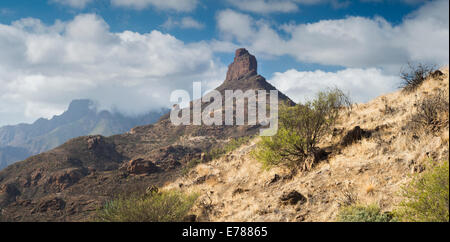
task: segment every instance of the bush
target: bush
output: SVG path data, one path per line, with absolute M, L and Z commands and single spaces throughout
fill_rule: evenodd
M 394 221 L 392 215 L 388 213 L 382 213 L 380 208 L 376 205 L 371 205 L 367 206 L 361 205 L 351 205 L 353 206 L 344 207 L 339 211 L 337 221 L 340 222 L 389 222 Z
M 411 182 L 402 188 L 402 194 L 406 200 L 400 203 L 400 208 L 396 211 L 396 215 L 401 221 L 416 222 L 449 222 L 449 165 L 448 161 L 437 164 L 429 163 L 423 173 L 415 175 Z
M 400 87 L 403 91 L 407 92 L 411 92 L 416 90 L 430 74 L 436 70 L 436 68 L 434 65 L 430 65 L 419 63 L 418 64 L 408 63 L 408 67 L 406 70 L 402 70 L 400 76 L 402 80 Z
M 412 127 L 419 128 L 425 128 L 430 130 L 428 131 L 437 131 L 443 126 L 448 124 L 449 106 L 448 96 L 443 91 L 439 91 L 439 92 L 433 95 L 425 97 L 424 99 L 420 100 L 415 103 L 416 111 L 411 117 Z
M 306 161 L 313 159 L 314 155 L 318 150 L 316 146 L 325 135 L 330 132 L 338 117 L 341 108 L 350 106 L 349 98 L 339 89 L 331 89 L 324 92 L 319 92 L 314 100 L 291 107 L 285 105 L 281 105 L 279 111 L 279 128 L 277 134 L 271 137 L 263 137 L 257 148 L 254 152 L 255 157 L 263 162 L 264 167 L 268 168 L 273 165 L 284 164 L 291 166 L 297 166 L 304 170 L 311 168 L 312 162 Z
M 193 205 L 198 196 L 196 195 L 186 195 L 176 191 L 165 191 L 163 192 L 155 192 L 145 195 L 135 195 L 127 198 L 121 197 L 106 204 L 103 209 L 97 213 L 98 221 L 105 222 L 177 222 L 183 220 Z

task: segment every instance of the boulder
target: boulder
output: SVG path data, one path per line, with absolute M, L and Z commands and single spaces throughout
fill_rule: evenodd
M 125 164 L 124 168 L 126 169 L 128 173 L 137 175 L 142 174 L 148 174 L 158 172 L 158 167 L 151 161 L 140 158 L 136 159 L 134 159 Z
M 292 191 L 285 191 L 280 198 L 280 201 L 285 205 L 295 205 L 300 202 L 300 204 L 304 204 L 307 200 L 307 198 L 300 193 L 294 190 L 290 190 Z
M 342 139 L 341 141 L 341 145 L 346 146 L 350 145 L 357 141 L 362 139 L 364 136 L 364 138 L 368 138 L 371 136 L 371 132 L 362 129 L 358 126 L 356 126 L 356 127 L 349 131 L 347 133 Z

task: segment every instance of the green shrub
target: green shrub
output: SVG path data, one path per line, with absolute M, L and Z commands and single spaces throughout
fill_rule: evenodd
M 402 194 L 406 200 L 400 203 L 400 208 L 396 211 L 396 215 L 401 221 L 418 222 L 449 222 L 449 165 L 448 161 L 443 162 L 436 164 L 430 161 L 426 169 L 423 173 L 415 175 L 410 183 L 402 187 Z
M 121 197 L 115 200 L 109 202 L 97 213 L 98 221 L 105 222 L 177 222 L 183 220 L 193 205 L 198 196 L 196 195 L 186 195 L 176 191 L 165 191 L 161 192 L 155 192 L 145 195 L 135 195 L 127 198 Z
M 352 206 L 345 207 L 340 210 L 337 217 L 337 222 L 389 222 L 393 221 L 393 216 L 388 213 L 382 213 L 380 208 L 376 205 L 371 205 L 367 206 L 361 205 L 350 205 Z
M 424 81 L 430 74 L 436 70 L 436 68 L 434 65 L 430 65 L 419 63 L 418 64 L 408 63 L 408 67 L 406 70 L 402 70 L 400 76 L 402 81 L 400 85 L 400 89 L 401 87 L 404 92 L 411 92 L 416 90 Z
M 297 166 L 305 169 L 312 164 L 306 163 L 307 158 L 313 156 L 317 150 L 316 146 L 325 135 L 330 132 L 331 128 L 335 123 L 342 108 L 347 107 L 351 105 L 349 99 L 343 92 L 338 89 L 331 89 L 324 92 L 319 92 L 314 100 L 291 107 L 282 104 L 279 109 L 279 128 L 276 135 L 269 137 L 263 137 L 257 148 L 254 152 L 255 157 L 263 162 L 263 167 L 268 168 L 273 165 L 284 164 L 291 166 Z

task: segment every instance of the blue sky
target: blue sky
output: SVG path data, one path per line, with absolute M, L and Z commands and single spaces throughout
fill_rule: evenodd
M 26 1 L 2 0 L 0 4 L 0 49 L 7 50 L 0 54 L 0 113 L 0 125 L 31 122 L 40 117 L 48 118 L 62 112 L 71 100 L 77 98 L 92 98 L 103 108 L 120 110 L 131 115 L 168 105 L 168 93 L 175 89 L 188 89 L 194 81 L 202 81 L 206 89 L 215 87 L 224 79 L 227 65 L 232 61 L 235 48 L 245 47 L 258 58 L 260 73 L 279 89 L 298 101 L 327 86 L 337 86 L 349 92 L 356 101 L 363 102 L 387 92 L 394 91 L 398 84 L 398 73 L 407 61 L 432 63 L 440 65 L 448 64 L 448 1 L 398 0 L 394 1 L 374 0 L 349 1 L 331 0 L 203 0 L 40 0 Z

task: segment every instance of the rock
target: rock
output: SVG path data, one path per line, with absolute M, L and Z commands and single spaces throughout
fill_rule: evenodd
M 65 208 L 66 202 L 62 199 L 57 197 L 53 197 L 53 198 L 48 199 L 40 202 L 37 206 L 33 211 L 34 212 L 46 212 L 50 210 L 52 211 L 56 211 L 61 210 Z
M 123 165 L 121 168 L 126 170 L 128 173 L 137 175 L 154 173 L 159 171 L 159 168 L 151 161 L 140 158 L 136 159 L 134 159 Z
M 435 78 L 439 78 L 445 75 L 444 74 L 442 71 L 438 70 L 437 70 L 435 71 L 432 73 L 431 72 L 431 77 L 437 79 Z
M 99 146 L 103 141 L 103 137 L 101 136 L 90 136 L 87 141 L 89 151 L 90 150 L 92 150 Z
M 326 150 L 322 149 L 318 149 L 316 150 L 315 150 L 313 154 L 314 158 L 314 163 L 316 163 L 327 159 L 329 154 L 331 154 L 331 152 L 327 152 Z
M 0 186 L 0 206 L 2 206 L 10 203 L 15 201 L 17 196 L 19 196 L 21 193 L 14 184 L 4 184 Z
M 42 171 L 43 170 L 39 169 L 35 171 L 31 174 L 31 184 L 33 185 L 37 185 L 42 176 Z
M 282 178 L 277 174 L 275 174 L 273 178 L 269 181 L 269 185 L 270 185 L 280 180 Z
M 283 204 L 288 205 L 286 204 L 295 205 L 299 202 L 301 203 L 299 204 L 304 204 L 307 200 L 307 198 L 300 193 L 294 190 L 290 190 L 292 191 L 285 191 L 280 198 L 280 200 Z
M 234 196 L 237 194 L 241 194 L 242 193 L 250 191 L 248 190 L 250 189 L 246 189 L 238 188 L 234 190 L 232 194 Z
M 351 130 L 342 138 L 341 143 L 343 146 L 347 146 L 352 144 L 357 141 L 362 139 L 364 136 L 364 138 L 368 138 L 371 136 L 371 132 L 363 130 L 358 126 L 357 126 Z
M 80 180 L 80 179 L 88 174 L 88 170 L 83 168 L 69 168 L 56 172 L 52 174 L 45 180 L 44 181 L 46 185 L 47 186 L 55 190 L 60 191 L 61 191 L 74 184 Z
M 194 184 L 201 184 L 205 182 L 207 178 L 207 175 L 203 175 L 205 176 L 202 176 L 198 178 L 194 181 Z
M 254 75 L 258 74 L 257 73 L 257 62 L 255 56 L 251 55 L 246 49 L 242 48 L 236 50 L 235 55 L 234 62 L 229 65 L 227 75 L 225 81 L 225 82 L 239 79 L 245 76 Z
M 190 215 L 188 215 L 184 217 L 183 221 L 186 222 L 196 222 L 197 218 L 197 216 L 192 214 Z

